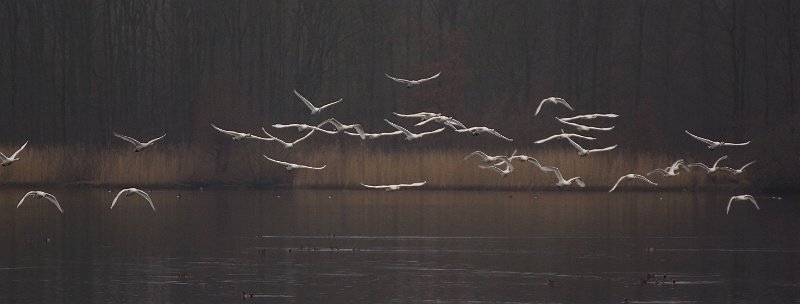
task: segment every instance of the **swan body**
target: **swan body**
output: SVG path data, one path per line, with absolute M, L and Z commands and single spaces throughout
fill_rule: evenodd
M 60 205 L 55 197 L 51 194 L 41 191 L 29 191 L 31 192 L 27 192 L 19 202 L 17 206 L 17 208 L 19 208 L 25 200 L 26 198 L 31 197 L 36 198 L 34 199 L 39 199 L 43 198 L 49 201 L 58 208 L 58 210 L 62 213 L 64 213 L 64 211 Z
M 326 124 L 330 124 L 335 127 L 337 132 L 341 132 L 345 130 L 350 130 L 350 129 L 354 130 L 358 133 L 362 140 L 366 138 L 365 133 L 361 125 L 359 124 L 353 124 L 347 125 L 343 124 L 334 118 L 330 118 L 321 123 L 316 127 L 320 127 Z
M 722 168 L 718 167 L 719 162 L 725 159 L 727 159 L 728 155 L 724 155 L 715 161 L 712 167 L 708 167 L 708 166 L 702 163 L 693 163 L 688 165 L 688 167 L 698 167 L 704 170 L 707 174 L 711 174 L 716 172 L 718 170 Z
M 310 109 L 311 113 L 311 115 L 314 115 L 319 113 L 324 109 L 331 106 L 336 104 L 342 101 L 344 99 L 340 99 L 336 101 L 326 104 L 320 107 L 318 107 L 314 106 L 311 102 L 300 94 L 295 90 L 294 89 L 294 94 Z
M 326 165 L 321 166 L 323 167 L 313 167 L 309 166 L 290 163 L 273 159 L 272 159 L 265 155 L 262 156 L 273 162 L 281 165 L 286 166 L 287 171 L 291 171 L 297 169 L 305 169 L 320 170 L 325 169 Z
M 586 114 L 584 115 L 579 115 L 572 117 L 566 118 L 562 118 L 562 120 L 566 121 L 570 121 L 578 119 L 587 119 L 606 118 L 615 118 L 620 116 L 616 114 Z
M 218 127 L 213 124 L 210 125 L 216 130 L 225 135 L 230 136 L 233 140 L 238 141 L 244 139 L 257 139 L 267 141 L 275 140 L 273 139 L 269 139 L 256 136 L 253 135 L 249 133 L 245 133 L 227 130 L 222 129 Z
M 8 166 L 12 164 L 14 162 L 19 160 L 18 156 L 21 151 L 27 146 L 28 142 L 27 140 L 20 148 L 9 157 L 8 157 L 1 152 L 0 153 L 0 162 L 2 166 Z
M 565 133 L 563 129 L 561 129 L 562 134 L 558 134 L 533 142 L 536 144 L 540 144 L 554 139 L 558 139 L 560 140 L 566 138 L 574 137 L 583 139 L 588 140 L 596 140 L 596 138 L 572 133 Z
M 147 142 L 143 143 L 133 138 L 114 132 L 113 131 L 113 135 L 130 143 L 134 145 L 134 152 L 139 152 L 151 146 L 157 141 L 165 137 L 166 133 L 163 135 L 159 137 L 153 139 Z
M 742 146 L 746 145 L 750 143 L 750 141 L 749 141 L 742 143 L 729 143 L 721 141 L 713 141 L 693 134 L 687 130 L 685 130 L 685 134 L 686 133 L 697 140 L 707 145 L 709 150 L 713 150 L 724 146 Z
M 587 126 L 567 121 L 564 120 L 560 118 L 556 117 L 556 121 L 557 120 L 562 123 L 576 127 L 577 130 L 582 131 L 590 131 L 594 130 L 603 131 L 608 131 L 612 130 L 616 126 L 606 127 L 599 127 Z
M 555 97 L 550 97 L 542 100 L 538 106 L 534 115 L 534 116 L 538 115 L 538 114 L 542 108 L 543 105 L 547 103 L 557 104 L 561 104 L 574 112 L 574 108 L 567 103 L 563 98 Z
M 592 153 L 599 152 L 609 151 L 614 149 L 618 146 L 616 145 L 598 149 L 585 149 L 568 137 L 566 137 L 566 140 L 574 147 L 575 147 L 579 156 L 583 157 L 587 156 Z
M 129 196 L 136 194 L 144 198 L 150 205 L 154 212 L 156 209 L 152 200 L 149 195 L 146 192 L 136 188 L 128 188 L 120 191 L 115 197 L 112 202 L 110 209 L 113 209 L 118 200 L 122 195 Z
M 419 182 L 407 184 L 403 184 L 383 185 L 369 185 L 362 183 L 360 184 L 363 186 L 369 188 L 378 189 L 382 189 L 388 192 L 399 190 L 404 187 L 418 187 L 423 185 L 426 184 L 426 181 L 421 181 L 423 182 Z
M 451 117 L 443 116 L 439 115 L 441 116 L 437 116 L 431 117 L 420 122 L 414 125 L 416 126 L 420 126 L 432 121 L 443 124 L 450 127 L 455 130 L 459 128 L 467 128 L 461 122 Z
M 719 167 L 718 170 L 729 172 L 735 175 L 738 175 L 743 173 L 745 168 L 751 165 L 757 161 L 751 161 L 743 166 L 739 169 L 736 169 L 728 167 Z
M 617 182 L 614 185 L 609 191 L 610 192 L 614 191 L 620 183 L 620 182 L 630 180 L 638 179 L 646 182 L 653 185 L 659 185 L 656 183 L 651 181 L 644 176 L 637 174 L 628 174 L 619 178 Z
M 482 127 L 473 127 L 455 130 L 455 131 L 460 133 L 464 133 L 468 132 L 475 136 L 479 135 L 483 133 L 487 133 L 508 141 L 513 141 L 513 139 L 511 139 L 501 134 L 494 129 L 488 128 L 489 127 L 484 127 L 480 126 Z
M 739 196 L 734 196 L 730 198 L 726 209 L 726 214 L 729 214 L 730 209 L 732 202 L 737 201 L 749 201 L 755 206 L 757 210 L 761 210 L 757 203 L 755 199 L 752 195 L 737 195 Z
M 420 84 L 424 82 L 426 82 L 436 78 L 442 73 L 440 72 L 430 77 L 416 80 L 410 80 L 399 78 L 394 77 L 389 75 L 385 73 L 386 76 L 390 79 L 396 82 L 400 83 L 405 84 L 407 88 L 410 88 Z
M 425 120 L 434 117 L 443 115 L 441 113 L 423 112 L 416 113 L 412 114 L 402 114 L 394 112 L 393 113 L 393 114 L 399 117 L 406 118 L 417 118 L 421 120 Z
M 262 131 L 266 134 L 269 139 L 272 139 L 276 141 L 284 146 L 284 148 L 289 149 L 293 148 L 294 145 L 304 140 L 314 133 L 316 129 L 313 129 L 306 134 L 300 138 L 292 142 L 287 142 L 276 137 L 275 137 L 269 133 L 262 127 Z
M 335 134 L 338 132 L 324 129 L 317 126 L 315 126 L 304 124 L 273 124 L 272 127 L 275 128 L 297 128 L 298 131 L 314 130 L 329 134 Z
M 417 133 L 413 133 L 403 127 L 398 125 L 391 122 L 386 119 L 384 119 L 387 123 L 403 133 L 406 137 L 406 140 L 410 141 L 412 140 L 419 139 L 427 135 L 443 132 L 445 128 L 441 128 L 433 131 Z
M 364 135 L 366 139 L 370 139 L 373 140 L 381 137 L 399 135 L 404 133 L 398 129 L 397 131 L 380 133 L 365 133 Z M 344 132 L 349 135 L 356 136 L 361 136 L 360 134 L 352 132 L 346 132 L 348 131 Z
M 683 159 L 679 159 L 671 165 L 663 169 L 659 168 L 656 169 L 648 173 L 647 172 L 647 176 L 652 175 L 650 174 L 659 173 L 663 175 L 661 176 L 668 177 L 673 177 L 678 175 L 679 173 L 678 169 L 682 167 L 683 168 L 688 171 L 688 167 L 684 165 L 684 161 Z

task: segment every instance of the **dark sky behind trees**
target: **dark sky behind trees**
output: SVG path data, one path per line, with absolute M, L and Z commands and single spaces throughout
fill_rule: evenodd
M 747 0 L 515 1 L 386 1 L 195 0 L 105 1 L 1 0 L 0 11 L 0 142 L 30 140 L 42 143 L 108 143 L 113 129 L 137 137 L 155 137 L 166 131 L 171 142 L 204 142 L 219 136 L 208 127 L 211 122 L 228 129 L 255 131 L 272 123 L 317 122 L 332 116 L 343 122 L 361 122 L 369 132 L 391 130 L 383 121 L 393 112 L 441 111 L 470 125 L 489 125 L 525 144 L 562 128 L 551 117 L 573 115 L 553 108 L 534 118 L 533 113 L 541 98 L 563 96 L 581 113 L 614 112 L 622 115 L 610 137 L 631 148 L 660 149 L 689 142 L 683 128 L 711 138 L 735 140 L 756 138 L 765 148 L 778 141 L 797 139 L 800 74 L 800 2 L 791 0 L 751 1 Z M 292 92 L 294 88 L 318 104 L 344 97 L 344 102 L 313 118 Z M 410 79 L 426 77 L 442 70 L 440 79 L 409 90 L 383 76 L 383 72 Z

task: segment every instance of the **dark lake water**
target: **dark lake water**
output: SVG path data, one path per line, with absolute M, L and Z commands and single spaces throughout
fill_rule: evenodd
M 800 203 L 795 195 L 779 200 L 760 199 L 760 212 L 747 203 L 735 203 L 729 215 L 724 214 L 728 198 L 736 193 L 629 193 L 396 191 L 213 191 L 197 192 L 155 191 L 150 193 L 159 211 L 153 212 L 146 202 L 135 196 L 125 198 L 112 210 L 108 210 L 115 193 L 96 190 L 53 190 L 66 211 L 62 216 L 53 205 L 34 199 L 15 209 L 25 190 L 4 190 L 0 192 L 0 303 L 242 303 L 241 292 L 255 294 L 245 302 L 262 303 L 619 303 L 626 298 L 635 303 L 800 303 Z M 659 278 L 640 284 L 649 272 Z

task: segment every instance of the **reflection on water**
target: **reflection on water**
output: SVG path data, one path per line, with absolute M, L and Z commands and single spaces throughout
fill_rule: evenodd
M 761 212 L 746 204 L 734 205 L 729 216 L 724 213 L 729 194 L 659 193 L 568 193 L 407 191 L 225 191 L 188 192 L 156 191 L 151 194 L 159 211 L 154 213 L 146 202 L 134 196 L 121 200 L 113 211 L 108 209 L 115 193 L 95 190 L 53 190 L 66 211 L 62 216 L 51 204 L 33 200 L 16 210 L 16 202 L 26 190 L 0 190 L 0 303 L 240 303 L 242 291 L 254 294 L 246 300 L 264 303 L 508 302 L 515 303 L 618 303 L 628 297 L 633 303 L 800 302 L 800 208 L 795 197 L 760 202 Z M 639 283 L 650 272 L 658 277 L 645 285 Z

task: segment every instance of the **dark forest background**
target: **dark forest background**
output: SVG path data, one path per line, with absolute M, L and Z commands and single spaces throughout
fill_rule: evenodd
M 620 113 L 616 130 L 604 136 L 628 149 L 667 151 L 705 149 L 683 133 L 684 128 L 706 137 L 732 141 L 752 139 L 761 158 L 780 157 L 797 165 L 798 99 L 800 84 L 800 1 L 786 0 L 754 1 L 743 0 L 519 1 L 374 1 L 300 1 L 178 0 L 118 1 L 2 0 L 0 8 L 0 142 L 120 144 L 110 133 L 114 130 L 144 139 L 167 133 L 170 143 L 199 143 L 225 140 L 210 128 L 210 122 L 229 129 L 253 132 L 272 123 L 317 122 L 332 116 L 346 123 L 360 123 L 369 131 L 391 131 L 382 118 L 392 118 L 391 112 L 440 111 L 470 125 L 488 125 L 517 140 L 513 145 L 526 145 L 561 128 L 551 117 L 594 112 Z M 550 96 L 561 96 L 577 108 L 574 114 L 555 108 L 533 117 L 538 101 Z M 291 92 L 294 88 L 319 105 L 342 97 L 345 101 L 311 118 L 307 109 Z M 410 90 L 385 78 L 384 73 L 406 78 L 423 78 L 442 70 L 441 78 Z M 447 145 L 459 139 L 441 138 L 430 145 Z

